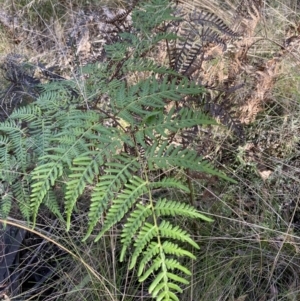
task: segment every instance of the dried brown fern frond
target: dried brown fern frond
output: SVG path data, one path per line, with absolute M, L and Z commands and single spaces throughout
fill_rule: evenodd
M 237 31 L 243 34 L 244 37 L 253 37 L 254 35 L 254 31 L 257 25 L 261 18 L 262 1 L 260 0 L 242 0 L 237 7 L 235 11 L 235 14 L 232 23 L 232 28 Z
M 265 64 L 261 65 L 259 69 L 254 73 L 255 79 L 255 84 L 252 90 L 249 94 L 244 104 L 240 108 L 240 122 L 247 124 L 253 122 L 258 113 L 263 110 L 263 106 L 268 95 L 272 89 L 280 73 L 279 69 L 282 62 L 287 55 L 299 55 L 300 45 L 300 35 L 286 38 L 284 42 L 285 47 L 276 53 L 275 54 L 272 59 L 268 60 Z
M 226 93 L 220 93 L 218 96 L 211 100 L 206 102 L 205 105 L 205 110 L 210 113 L 213 117 L 220 121 L 220 123 L 225 125 L 236 134 L 236 135 L 242 142 L 244 139 L 244 131 L 240 121 L 234 117 L 234 113 L 232 113 L 232 109 L 229 97 L 228 99 Z
M 201 25 L 202 27 L 207 26 L 211 29 L 215 28 L 226 36 L 230 37 L 235 38 L 240 36 L 241 35 L 230 28 L 230 27 L 226 25 L 224 21 L 219 18 L 214 14 L 209 12 L 197 11 L 192 13 L 189 16 L 189 22 L 194 26 Z

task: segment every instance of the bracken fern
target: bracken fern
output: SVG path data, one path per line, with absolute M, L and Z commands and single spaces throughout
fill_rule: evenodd
M 40 95 L 37 100 L 15 110 L 0 127 L 1 200 L 0 207 L 2 216 L 7 217 L 13 202 L 17 200 L 21 212 L 27 220 L 32 217 L 35 224 L 42 205 L 46 206 L 59 218 L 63 218 L 60 209 L 64 206 L 67 230 L 72 226 L 72 215 L 78 199 L 83 196 L 89 197 L 88 225 L 85 240 L 98 229 L 99 221 L 102 220 L 101 230 L 96 233 L 96 241 L 118 223 L 124 224 L 120 238 L 121 250 L 120 260 L 124 261 L 130 253 L 130 269 L 137 266 L 138 276 L 141 282 L 151 279 L 149 291 L 156 300 L 179 300 L 177 294 L 182 291 L 181 286 L 189 283 L 186 277 L 192 274 L 179 259 L 183 257 L 196 258 L 184 245 L 200 248 L 186 231 L 172 223 L 172 217 L 197 218 L 208 222 L 212 221 L 185 201 L 175 201 L 169 196 L 162 197 L 160 192 L 164 190 L 177 190 L 187 194 L 191 193 L 183 178 L 168 170 L 191 170 L 219 176 L 228 179 L 225 175 L 215 169 L 188 146 L 181 146 L 181 131 L 192 127 L 217 123 L 200 111 L 186 105 L 186 96 L 200 97 L 204 92 L 202 87 L 168 67 L 171 62 L 154 62 L 150 56 L 163 44 L 178 38 L 167 30 L 171 22 L 179 20 L 174 16 L 172 7 L 167 0 L 154 0 L 139 3 L 132 12 L 132 26 L 120 35 L 118 41 L 106 47 L 107 61 L 84 67 L 80 78 L 76 82 L 60 80 L 39 86 Z M 64 193 L 64 204 L 58 196 L 59 191 Z M 134 80 L 134 73 L 140 74 L 140 78 Z M 84 96 L 78 87 L 85 87 Z

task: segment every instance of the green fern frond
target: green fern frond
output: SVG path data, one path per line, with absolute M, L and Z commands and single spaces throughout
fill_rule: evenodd
M 128 211 L 139 198 L 141 196 L 148 191 L 148 182 L 143 180 L 137 176 L 133 176 L 125 186 L 125 187 L 112 202 L 112 204 L 107 213 L 101 232 L 96 237 L 95 241 L 97 241 L 101 238 L 104 233 L 114 225 L 121 220 Z
M 12 186 L 12 190 L 14 197 L 14 198 L 18 204 L 19 207 L 23 217 L 24 217 L 26 221 L 29 221 L 31 216 L 30 199 L 30 179 L 28 175 L 26 175 L 21 178 L 18 179 Z
M 171 273 L 167 273 L 167 277 L 170 279 L 175 281 L 186 285 L 189 284 L 189 281 L 184 278 L 177 275 L 178 274 Z
M 185 267 L 181 264 L 180 263 L 179 261 L 173 258 L 169 258 L 171 259 L 165 259 L 164 264 L 165 264 L 167 269 L 172 270 L 177 269 L 181 271 L 187 275 L 191 275 L 191 272 Z
M 189 257 L 193 259 L 197 259 L 196 258 L 191 252 L 187 251 L 180 247 L 178 245 L 168 241 L 166 241 L 161 245 L 156 242 L 152 242 L 148 245 L 146 250 L 143 254 L 142 260 L 140 262 L 138 270 L 138 275 L 140 276 L 142 275 L 147 263 L 154 259 L 162 250 L 165 254 L 175 255 L 178 257 L 185 256 Z
M 217 170 L 208 162 L 203 160 L 201 156 L 198 155 L 196 151 L 190 149 L 186 149 L 181 146 L 176 146 L 173 144 L 169 144 L 167 140 L 166 142 L 162 143 L 158 149 L 158 143 L 154 143 L 151 148 L 147 152 L 147 158 L 150 169 L 154 169 L 157 167 L 166 169 L 171 167 L 176 166 L 189 169 L 200 172 L 203 172 L 207 174 L 215 175 L 226 180 L 235 183 L 237 182 L 228 177 L 223 173 Z
M 131 258 L 131 262 L 129 268 L 132 269 L 136 264 L 138 258 L 142 252 L 142 251 L 149 243 L 153 238 L 158 236 L 159 232 L 158 226 L 145 222 L 143 226 L 142 226 L 135 242 L 134 245 L 135 248 Z
M 179 245 L 168 241 L 165 241 L 162 245 L 162 250 L 163 250 L 165 254 L 169 254 L 174 255 L 178 257 L 185 256 L 189 257 L 193 259 L 197 259 L 196 258 L 191 252 L 187 251 L 182 248 L 178 246 Z
M 169 177 L 170 178 L 165 178 L 160 181 L 157 181 L 149 183 L 149 188 L 152 189 L 171 188 L 169 189 L 174 188 L 178 190 L 181 190 L 187 193 L 191 192 L 190 191 L 189 188 L 180 181 L 176 179 Z
M 10 192 L 5 192 L 4 194 L 0 196 L 1 200 L 0 201 L 0 215 L 2 219 L 6 219 L 9 215 L 12 206 L 13 198 L 13 194 Z
M 124 259 L 127 248 L 129 247 L 132 242 L 133 238 L 136 234 L 137 231 L 142 225 L 148 217 L 152 215 L 151 205 L 150 204 L 146 206 L 145 206 L 141 204 L 136 204 L 136 206 L 128 218 L 125 224 L 124 225 L 121 235 L 122 249 L 120 257 L 120 259 L 121 263 Z
M 32 172 L 32 180 L 35 180 L 31 186 L 31 195 L 30 206 L 32 211 L 33 219 L 33 224 L 35 225 L 37 215 L 39 211 L 39 208 L 49 190 L 51 186 L 53 186 L 56 180 L 62 175 L 63 171 L 63 167 L 61 163 L 53 161 L 37 166 Z
M 151 31 L 162 23 L 168 21 L 176 19 L 173 14 L 173 10 L 168 0 L 152 0 L 148 1 L 141 2 L 139 6 L 133 11 L 132 16 L 133 26 L 138 30 L 147 35 Z
M 213 220 L 198 212 L 195 207 L 185 203 L 182 203 L 165 199 L 159 199 L 155 205 L 154 209 L 158 217 L 159 216 L 184 216 L 192 218 L 199 218 L 203 220 L 208 222 L 212 222 Z
M 44 198 L 43 203 L 52 213 L 62 221 L 64 220 L 63 215 L 62 217 L 60 205 L 56 196 L 53 191 L 49 190 L 47 194 L 46 194 Z
M 194 242 L 194 241 L 186 231 L 182 229 L 181 230 L 179 226 L 173 226 L 170 222 L 166 221 L 162 221 L 160 225 L 159 226 L 160 235 L 166 238 L 171 238 L 179 241 L 186 242 L 193 246 L 194 248 L 199 249 L 199 248 L 198 244 Z
M 20 170 L 25 173 L 27 169 L 28 165 L 28 147 L 27 142 L 28 140 L 24 138 L 25 133 L 23 132 L 17 131 L 9 134 L 10 138 L 12 142 L 12 147 L 14 148 L 14 152 L 17 160 L 20 166 Z
M 136 124 L 138 120 L 135 120 L 134 115 L 139 116 L 138 121 L 145 118 L 152 112 L 148 108 L 157 109 L 164 109 L 166 99 L 177 101 L 181 99 L 183 95 L 194 94 L 199 94 L 202 90 L 202 88 L 194 84 L 189 83 L 186 78 L 180 79 L 181 80 L 175 79 L 170 82 L 166 76 L 161 82 L 154 76 L 150 76 L 150 77 L 138 83 L 127 88 L 125 84 L 117 91 L 115 91 L 111 95 L 114 109 L 120 108 L 120 110 L 115 112 L 118 116 L 120 118 L 132 125 Z
M 105 47 L 104 47 L 108 57 L 113 61 L 116 62 L 122 61 L 128 56 L 126 55 L 128 50 L 128 46 L 122 43 L 115 43 L 111 45 L 105 45 Z
M 9 117 L 9 119 L 14 120 L 20 120 L 29 122 L 34 120 L 41 116 L 41 111 L 39 107 L 34 105 L 30 106 L 26 106 L 15 109 Z
M 143 255 L 140 263 L 139 274 L 140 276 L 146 263 L 154 257 L 158 252 L 161 252 L 161 248 L 153 242 L 149 244 L 152 239 L 157 236 L 166 238 L 171 238 L 183 242 L 187 242 L 196 248 L 200 248 L 190 237 L 185 231 L 176 226 L 177 227 L 172 226 L 170 222 L 162 221 L 159 227 L 146 223 L 141 229 L 139 234 L 136 239 L 135 249 L 131 259 L 130 268 L 135 266 L 139 256 L 144 248 L 148 250 Z M 156 216 L 184 216 L 202 219 L 206 221 L 212 221 L 212 220 L 201 214 L 193 207 L 189 205 L 170 201 L 164 199 L 158 201 L 154 209 Z M 123 260 L 125 250 L 130 245 L 128 239 L 132 239 L 133 234 L 129 234 L 128 229 L 129 229 L 135 233 L 139 224 L 134 227 L 133 226 L 137 221 L 139 217 L 144 217 L 140 220 L 144 220 L 150 216 L 150 208 L 140 207 L 139 215 L 130 222 L 131 227 L 124 229 L 122 235 L 123 248 L 121 254 Z M 164 254 L 170 254 L 184 255 L 190 257 L 194 257 L 191 253 L 175 246 L 172 252 L 172 244 L 166 240 L 164 247 L 165 247 Z M 126 241 L 126 234 L 130 235 L 129 236 Z M 144 281 L 143 277 L 141 277 L 140 281 Z M 147 278 L 146 275 L 143 276 Z
M 139 275 L 138 273 L 139 278 L 139 281 L 142 282 L 146 280 L 149 276 L 161 268 L 163 263 L 164 259 L 160 258 L 160 256 L 157 256 L 151 263 L 151 264 L 145 272 L 143 274 L 143 270 L 140 271 L 142 271 Z M 161 279 L 158 277 L 156 277 L 156 280 Z M 163 253 L 162 254 L 163 256 Z
M 140 167 L 140 165 L 135 158 L 131 158 L 127 156 L 123 155 L 118 155 L 114 157 L 114 162 L 107 163 L 105 171 L 106 175 L 100 176 L 98 184 L 95 187 L 91 196 L 91 203 L 89 213 L 89 227 L 86 235 L 84 239 L 85 241 L 89 236 L 94 228 L 102 214 L 107 208 L 109 203 L 114 197 L 115 193 L 118 193 L 120 188 L 128 182 L 132 178 L 134 174 Z
M 122 70 L 125 72 L 137 72 L 135 71 L 142 72 L 149 71 L 154 72 L 158 74 L 162 74 L 167 75 L 167 74 L 171 75 L 178 76 L 178 73 L 171 69 L 167 67 L 156 64 L 154 61 L 146 58 L 139 58 L 132 57 L 134 58 L 129 58 L 124 65 Z M 165 36 L 164 38 L 168 37 L 169 36 Z M 152 42 L 151 45 L 152 47 Z
M 51 140 L 53 137 L 53 130 L 56 128 L 51 119 L 40 118 L 36 120 L 35 120 L 28 125 L 30 138 L 32 142 L 32 148 L 35 152 L 37 157 L 40 158 L 46 155 L 46 151 L 50 146 Z
M 27 167 L 27 151 L 26 130 L 21 128 L 21 123 L 20 125 L 17 121 L 13 121 L 7 120 L 6 121 L 0 124 L 0 132 L 1 132 L 8 136 L 11 144 L 11 148 L 13 151 L 13 153 L 17 160 L 19 165 L 22 172 L 25 172 Z
M 76 157 L 73 161 L 73 165 L 71 168 L 71 172 L 72 172 L 69 176 L 70 180 L 67 183 L 65 197 L 65 208 L 67 220 L 67 230 L 69 230 L 71 221 L 71 216 L 73 209 L 78 197 L 81 195 L 87 184 L 92 184 L 95 178 L 99 173 L 100 166 L 103 164 L 103 158 L 101 153 L 93 152 L 89 156 L 85 155 L 85 156 Z
M 159 243 L 152 241 L 147 247 L 146 251 L 143 252 L 143 257 L 140 262 L 138 270 L 138 276 L 141 276 L 144 270 L 147 263 L 154 258 L 160 253 L 161 249 L 161 247 Z
M 138 143 L 142 144 L 146 136 L 154 140 L 155 140 L 158 135 L 165 138 L 177 132 L 178 130 L 186 128 L 190 128 L 196 125 L 209 125 L 207 124 L 216 125 L 216 121 L 201 112 L 194 111 L 188 108 L 182 108 L 174 117 L 176 109 L 174 105 L 170 110 L 168 114 L 166 114 L 162 111 L 154 112 L 150 115 L 145 118 L 144 122 L 145 126 L 141 128 L 135 133 Z
M 53 81 L 48 83 L 44 85 L 39 85 L 41 93 L 36 102 L 36 103 L 42 110 L 46 110 L 50 112 L 56 111 L 55 112 L 63 110 L 66 111 L 69 107 L 72 102 L 72 100 L 78 96 L 76 82 L 71 80 L 61 80 L 57 81 Z
M 11 185 L 24 173 L 19 170 L 19 164 L 15 156 L 11 155 L 8 154 L 8 165 L 5 165 L 6 163 L 0 165 L 1 170 L 0 173 L 0 178 L 2 182 L 10 186 Z
M 149 291 L 156 300 L 179 300 L 173 291 L 178 292 L 182 292 L 182 290 L 177 283 L 174 283 L 174 281 L 185 284 L 188 284 L 188 281 L 182 277 L 178 276 L 178 272 L 174 273 L 170 272 L 176 269 L 180 271 L 189 276 L 191 275 L 191 272 L 182 265 L 175 259 L 169 259 L 165 258 L 165 254 L 161 251 L 159 254 L 153 261 L 149 268 L 140 276 L 139 280 L 142 282 L 146 280 L 149 276 L 160 269 L 160 271 L 155 278 L 149 287 Z
M 6 178 L 2 176 L 6 171 L 10 170 L 11 164 L 11 149 L 12 145 L 8 136 L 4 136 L 0 135 L 0 158 L 1 176 L 1 180 L 3 180 Z
M 27 166 L 28 166 L 27 157 L 28 152 L 27 151 L 28 147 L 26 139 L 27 135 L 26 130 L 21 128 L 21 124 L 17 121 L 6 120 L 6 121 L 0 124 L 0 132 L 1 132 L 8 136 L 11 144 L 11 148 L 13 151 L 13 153 L 17 160 L 19 168 L 25 173 Z

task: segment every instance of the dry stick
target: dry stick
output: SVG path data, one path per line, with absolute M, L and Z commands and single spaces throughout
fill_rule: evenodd
M 70 255 L 76 260 L 83 264 L 86 269 L 98 280 L 103 284 L 107 292 L 111 299 L 112 300 L 114 300 L 113 296 L 110 291 L 106 288 L 105 282 L 111 284 L 105 277 L 100 277 L 94 269 L 89 265 L 81 258 L 75 254 L 59 243 L 43 234 L 31 228 L 14 221 L 10 218 L 7 219 L 9 220 L 0 219 L 0 223 L 7 224 L 23 229 L 36 235 L 52 243 L 62 250 L 64 251 Z

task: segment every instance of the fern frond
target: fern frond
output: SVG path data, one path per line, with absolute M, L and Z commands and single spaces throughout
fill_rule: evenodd
M 9 138 L 13 152 L 17 160 L 21 170 L 25 173 L 27 166 L 27 156 L 26 129 L 22 129 L 20 124 L 16 121 L 12 121 L 8 120 L 0 124 L 0 132 L 5 133 Z
M 46 194 L 44 198 L 43 203 L 52 213 L 62 221 L 64 220 L 64 219 L 61 213 L 60 205 L 56 196 L 53 191 L 49 190 L 47 194 Z
M 36 167 L 32 172 L 32 180 L 35 180 L 31 186 L 31 195 L 30 206 L 32 211 L 33 219 L 33 223 L 35 226 L 36 219 L 39 209 L 39 208 L 51 186 L 53 186 L 56 180 L 62 175 L 63 171 L 63 167 L 61 163 L 53 161 L 41 165 Z
M 12 147 L 14 148 L 14 152 L 17 160 L 20 166 L 20 170 L 25 173 L 28 165 L 28 149 L 27 140 L 25 137 L 25 131 L 16 131 L 10 133 L 9 136 L 12 142 Z
M 41 94 L 38 98 L 35 103 L 43 110 L 47 110 L 49 112 L 59 112 L 63 108 L 65 112 L 69 107 L 72 102 L 73 98 L 77 98 L 79 94 L 76 90 L 76 82 L 69 80 L 61 80 L 55 81 L 50 82 L 45 85 L 40 85 Z
M 50 146 L 51 140 L 53 137 L 53 130 L 55 129 L 55 125 L 54 125 L 52 120 L 50 119 L 40 118 L 38 119 L 33 121 L 29 123 L 29 126 L 28 124 L 30 138 L 29 138 L 32 142 L 32 148 L 35 152 L 38 158 L 40 158 L 46 155 L 46 151 Z M 42 163 L 44 162 L 39 162 Z
M 194 207 L 184 203 L 180 203 L 175 201 L 171 201 L 166 199 L 159 199 L 155 205 L 154 209 L 158 217 L 159 216 L 184 216 L 192 218 L 199 218 L 203 220 L 208 222 L 212 222 L 213 220 L 198 212 Z
M 134 236 L 136 235 L 137 231 L 142 225 L 147 218 L 152 215 L 153 212 L 150 205 L 145 206 L 140 204 L 136 204 L 136 207 L 128 218 L 124 226 L 121 236 L 122 245 L 123 245 L 120 257 L 121 262 L 124 259 L 125 253 L 127 249 L 131 243 Z M 164 188 L 175 188 L 180 189 L 186 192 L 190 192 L 188 188 L 180 182 L 171 178 L 167 178 L 157 182 L 148 183 L 149 189 Z M 178 230 L 179 236 L 182 235 L 181 239 L 185 238 L 189 243 L 193 244 L 192 240 L 188 240 L 187 234 Z M 179 239 L 179 237 L 176 238 Z
M 148 245 L 146 251 L 141 255 L 143 256 L 139 264 L 138 273 L 139 277 L 140 276 L 142 275 L 147 263 L 154 259 L 162 250 L 165 254 L 175 255 L 179 257 L 183 256 L 187 256 L 193 259 L 197 258 L 191 253 L 192 252 L 187 251 L 180 247 L 178 245 L 168 241 L 166 241 L 161 245 L 156 242 L 152 242 Z
M 138 270 L 142 271 L 138 274 L 139 278 L 139 281 L 142 282 L 146 280 L 150 275 L 159 269 L 162 265 L 163 261 L 165 258 L 161 258 L 160 259 L 159 254 L 152 262 L 150 267 L 143 273 L 143 270 L 141 269 Z M 156 277 L 157 280 L 160 277 Z M 162 254 L 163 256 L 163 253 Z
M 170 222 L 166 221 L 162 221 L 160 225 L 159 226 L 160 235 L 166 238 L 170 238 L 184 242 L 186 242 L 193 246 L 194 248 L 199 249 L 199 248 L 198 244 L 194 242 L 194 240 L 190 238 L 190 235 L 184 230 L 179 228 L 181 227 L 177 226 L 173 226 Z M 211 219 L 208 221 L 212 221 Z M 189 254 L 192 256 L 194 255 Z
M 1 195 L 0 198 L 1 198 L 0 205 L 0 215 L 2 219 L 6 219 L 9 215 L 12 206 L 13 198 L 13 194 L 11 192 L 7 192 L 3 194 L 5 195 Z
M 65 195 L 65 208 L 67 220 L 67 230 L 69 230 L 71 221 L 71 216 L 73 209 L 78 197 L 81 195 L 87 184 L 92 184 L 95 178 L 99 173 L 100 167 L 103 163 L 103 158 L 101 153 L 94 152 L 87 156 L 88 155 L 76 157 L 73 161 L 73 165 L 71 168 L 71 172 L 72 172 L 69 176 L 70 180 L 67 183 Z
M 174 188 L 178 190 L 181 190 L 187 193 L 191 192 L 190 191 L 189 188 L 180 181 L 177 180 L 173 178 L 169 177 L 170 178 L 165 178 L 160 181 L 158 181 L 152 182 L 148 184 L 149 188 L 155 190 L 153 189 L 170 188 L 168 189 Z
M 12 145 L 8 136 L 4 136 L 0 135 L 0 156 L 1 176 L 1 180 L 4 180 L 3 173 L 4 173 L 9 170 L 10 170 L 11 164 L 11 153 L 10 155 Z
M 190 271 L 182 265 L 175 259 L 169 259 L 165 258 L 165 255 L 162 251 L 154 260 L 150 267 L 141 275 L 139 279 L 141 282 L 146 280 L 152 273 L 156 271 L 160 268 L 160 271 L 151 284 L 149 288 L 149 291 L 156 300 L 174 300 L 179 301 L 178 297 L 177 297 L 173 291 L 178 292 L 182 292 L 182 290 L 174 281 L 185 284 L 189 282 L 183 278 L 172 272 L 169 272 L 176 269 L 182 272 L 187 275 L 191 275 Z
M 166 259 L 165 262 L 166 268 L 170 269 L 171 270 L 177 269 L 181 271 L 187 275 L 191 275 L 191 272 L 185 267 L 181 264 L 180 264 L 178 260 L 172 259 Z
M 136 264 L 138 258 L 142 252 L 142 251 L 149 243 L 153 238 L 158 236 L 159 230 L 157 226 L 149 223 L 145 222 L 140 231 L 134 244 L 135 249 L 132 255 L 130 264 L 129 268 L 132 269 Z
M 105 48 L 104 46 L 107 55 L 112 61 L 116 62 L 120 62 L 124 60 L 127 56 L 127 54 L 128 46 L 124 43 L 116 43 L 109 45 L 105 45 Z
M 100 233 L 96 237 L 95 241 L 97 241 L 101 238 L 104 233 L 114 225 L 121 220 L 128 211 L 139 198 L 142 195 L 147 192 L 148 188 L 148 182 L 143 180 L 137 176 L 133 176 L 129 181 L 129 183 L 125 184 L 125 187 L 112 202 L 112 204 L 108 211 L 103 225 Z
M 109 203 L 113 198 L 115 193 L 119 192 L 119 189 L 124 185 L 132 178 L 134 174 L 140 167 L 140 165 L 135 158 L 131 158 L 124 155 L 118 155 L 114 157 L 114 162 L 108 163 L 107 162 L 105 171 L 106 175 L 100 176 L 98 184 L 95 187 L 91 196 L 91 203 L 89 213 L 89 225 L 87 233 L 84 239 L 85 241 L 89 236 L 94 228 L 102 214 L 107 208 Z
M 232 30 L 225 24 L 223 20 L 222 20 L 212 13 L 210 12 L 199 11 L 192 13 L 189 15 L 190 21 L 194 24 L 198 24 L 203 26 L 205 25 L 209 25 L 210 27 L 214 27 L 221 31 L 222 33 L 235 38 L 240 36 L 240 34 Z
M 181 99 L 183 95 L 198 94 L 202 92 L 203 88 L 191 83 L 190 84 L 186 78 L 180 79 L 182 80 L 175 79 L 170 82 L 165 77 L 162 82 L 161 82 L 151 75 L 148 79 L 141 81 L 137 84 L 132 86 L 127 89 L 125 83 L 119 90 L 114 92 L 115 94 L 111 95 L 113 108 L 115 108 L 117 116 L 132 125 L 137 124 L 137 120 L 135 120 L 135 115 L 139 116 L 138 121 L 148 116 L 152 112 L 148 108 L 157 109 L 163 109 L 165 105 L 165 100 L 172 100 L 177 101 Z M 121 110 L 117 111 L 118 107 Z
M 182 66 L 185 59 L 188 54 L 189 50 L 193 45 L 195 43 L 196 37 L 196 33 L 190 30 L 190 28 L 182 27 L 180 31 L 181 31 L 181 34 L 178 39 L 177 44 L 176 42 L 170 45 L 169 62 L 171 68 L 179 72 L 180 68 L 180 66 Z M 198 46 L 201 48 L 201 45 Z
M 32 106 L 26 106 L 16 109 L 10 114 L 9 119 L 13 120 L 17 120 L 28 121 L 26 122 L 32 121 L 36 119 L 40 116 L 41 116 L 41 111 L 39 107 L 34 105 Z
M 19 207 L 23 217 L 24 217 L 26 221 L 29 221 L 31 216 L 30 199 L 30 180 L 29 175 L 26 175 L 21 178 L 18 179 L 12 186 L 12 190 L 14 197 L 14 198 L 18 204 Z
M 173 10 L 171 6 L 167 0 L 152 0 L 147 2 L 141 2 L 140 6 L 135 9 L 132 14 L 132 19 L 134 28 L 135 28 L 143 33 L 147 34 L 162 23 L 167 21 L 176 20 L 173 14 Z
M 226 51 L 227 47 L 227 45 L 226 40 L 220 37 L 220 35 L 211 28 L 205 28 L 201 33 L 201 40 L 207 44 L 212 43 L 216 45 L 220 45 L 222 46 L 222 50 L 223 52 Z
M 198 59 L 203 52 L 203 45 L 201 45 L 198 41 L 197 43 L 193 43 L 195 44 L 181 53 L 185 55 L 185 56 L 180 58 L 179 62 L 181 63 L 180 68 L 177 67 L 179 72 L 184 75 L 189 76 L 197 69 L 201 69 L 202 60 L 201 58 L 198 62 Z
M 135 236 L 137 231 L 145 221 L 148 217 L 152 215 L 151 205 L 143 206 L 145 205 L 140 204 L 136 204 L 136 206 L 128 218 L 125 224 L 124 225 L 121 236 L 122 248 L 120 259 L 121 263 L 124 259 L 125 255 L 127 249 L 132 242 L 133 237 Z
M 136 131 L 136 141 L 145 147 L 144 140 L 145 142 L 145 137 L 155 140 L 158 135 L 165 138 L 177 132 L 178 130 L 192 127 L 196 125 L 205 125 L 209 124 L 216 125 L 217 123 L 216 121 L 201 112 L 194 111 L 188 108 L 182 108 L 174 117 L 176 109 L 174 105 L 170 110 L 168 114 L 164 114 L 163 112 L 155 112 L 151 115 L 146 118 L 144 127 Z
M 235 181 L 231 179 L 224 174 L 216 170 L 209 162 L 203 161 L 201 157 L 194 151 L 189 149 L 185 149 L 181 146 L 176 146 L 172 144 L 169 145 L 168 142 L 164 142 L 157 150 L 158 144 L 154 143 L 152 147 L 148 150 L 147 155 L 148 164 L 150 169 L 156 168 L 154 167 L 157 166 L 161 168 L 168 168 L 171 166 L 178 166 L 205 173 L 215 175 L 227 180 L 235 183 Z
M 167 74 L 171 75 L 178 76 L 178 73 L 169 68 L 165 67 L 166 66 L 161 66 L 157 64 L 153 61 L 148 59 L 142 58 L 132 58 L 127 60 L 123 67 L 124 72 L 134 72 L 138 71 L 140 72 L 147 71 L 154 72 L 158 74 L 162 74 L 167 75 Z

